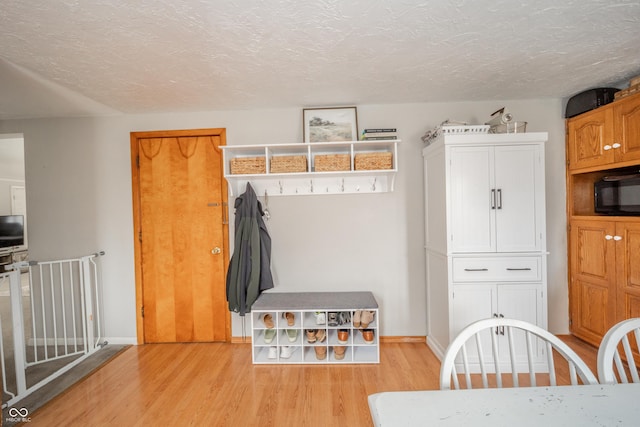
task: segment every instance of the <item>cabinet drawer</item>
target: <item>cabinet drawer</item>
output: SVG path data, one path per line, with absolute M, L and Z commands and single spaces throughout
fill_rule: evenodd
M 453 282 L 489 282 L 502 281 L 506 282 L 521 281 L 541 281 L 541 257 L 502 257 L 500 258 L 453 258 L 452 262 L 453 266 Z

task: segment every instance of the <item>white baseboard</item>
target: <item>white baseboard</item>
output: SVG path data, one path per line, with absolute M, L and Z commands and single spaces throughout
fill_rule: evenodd
M 443 361 L 442 360 L 446 349 L 441 346 L 434 340 L 429 336 L 427 336 L 427 344 L 439 360 Z

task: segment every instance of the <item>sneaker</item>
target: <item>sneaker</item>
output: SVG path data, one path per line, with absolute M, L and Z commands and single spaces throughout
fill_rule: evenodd
M 348 343 L 349 331 L 345 329 L 342 329 L 338 330 L 338 343 L 342 344 L 346 344 Z
M 317 339 L 316 336 L 316 330 L 310 329 L 309 329 L 305 331 L 305 333 L 307 340 L 308 343 L 315 343 Z
M 315 312 L 316 324 L 319 325 L 324 325 L 326 322 L 326 314 L 323 312 Z
M 366 311 L 362 311 L 360 321 L 360 328 L 365 329 L 368 327 L 371 322 L 373 322 L 375 313 L 374 311 L 370 311 L 364 310 Z
M 277 347 L 275 346 L 271 346 L 268 351 L 268 359 L 276 359 L 277 357 L 278 352 L 277 351 Z
M 298 332 L 298 330 L 296 329 L 287 329 L 286 332 L 287 337 L 290 342 L 295 342 L 297 338 Z
M 373 344 L 374 342 L 374 331 L 371 329 L 363 329 L 362 331 L 362 335 L 365 342 L 365 343 L 369 344 Z
M 351 316 L 350 312 L 340 312 L 338 315 L 338 324 L 341 325 L 349 324 L 351 321 Z
M 282 346 L 280 352 L 280 357 L 286 359 L 287 359 L 291 356 L 292 352 L 293 351 L 291 347 L 287 346 Z
M 317 361 L 318 360 L 324 360 L 326 357 L 327 352 L 327 348 L 324 346 L 315 346 L 314 348 Z
M 336 312 L 329 312 L 328 315 L 328 325 L 331 326 L 338 326 L 338 313 Z
M 353 327 L 355 328 L 359 328 L 360 326 L 361 320 L 361 316 L 362 310 L 357 310 L 354 312 L 353 319 Z
M 336 360 L 341 360 L 345 358 L 346 347 L 344 346 L 334 346 L 333 348 L 334 352 L 334 356 Z
M 266 344 L 270 344 L 272 342 L 276 335 L 276 330 L 274 329 L 266 329 L 264 332 L 264 341 Z

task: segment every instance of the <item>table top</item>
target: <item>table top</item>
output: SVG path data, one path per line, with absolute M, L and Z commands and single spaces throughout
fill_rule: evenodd
M 439 426 L 534 426 L 538 427 L 561 426 L 640 426 L 640 384 L 617 384 L 615 385 L 589 385 L 546 387 L 458 390 L 445 390 L 390 392 L 377 393 L 369 396 L 369 405 L 375 426 L 425 426 L 435 424 Z
M 378 305 L 372 293 L 368 292 L 267 292 L 262 293 L 252 306 L 252 310 L 321 310 L 336 311 L 366 309 L 377 309 Z

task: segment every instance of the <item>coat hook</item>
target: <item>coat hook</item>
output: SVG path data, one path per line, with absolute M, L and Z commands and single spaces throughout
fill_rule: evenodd
M 374 180 L 372 186 L 372 191 L 376 192 L 374 191 L 376 191 L 376 187 L 377 177 L 374 177 Z
M 341 192 L 344 192 L 345 190 L 344 182 L 344 178 L 342 178 L 341 183 Z
M 314 192 L 313 181 L 311 178 L 310 183 L 310 192 L 312 193 Z
M 283 188 L 282 181 L 279 181 L 279 190 L 280 194 L 283 194 Z

